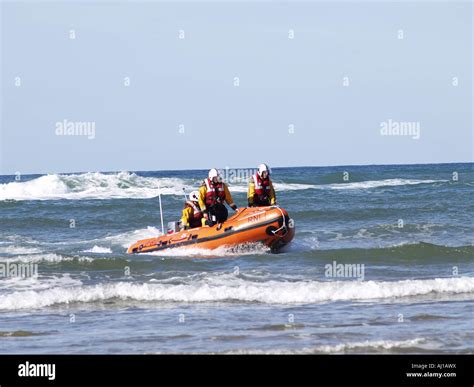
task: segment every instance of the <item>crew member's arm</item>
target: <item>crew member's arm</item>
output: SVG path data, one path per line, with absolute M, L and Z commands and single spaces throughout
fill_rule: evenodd
M 207 217 L 206 209 L 207 210 L 205 202 L 205 198 L 207 191 L 207 189 L 205 185 L 202 185 L 199 190 L 199 206 L 202 212 L 204 217 Z
M 192 208 L 188 207 L 186 207 L 182 210 L 182 214 L 181 221 L 182 227 L 186 228 L 190 226 L 190 220 L 192 216 Z
M 255 187 L 254 181 L 253 178 L 250 178 L 249 182 L 247 198 L 248 198 L 248 203 L 249 207 L 252 207 L 254 203 Z
M 225 201 L 226 201 L 231 208 L 235 211 L 237 210 L 237 206 L 234 203 L 232 197 L 228 188 L 226 184 L 224 184 Z
M 269 181 L 269 191 L 270 205 L 275 205 L 276 203 L 276 196 L 275 191 L 273 185 L 271 181 Z

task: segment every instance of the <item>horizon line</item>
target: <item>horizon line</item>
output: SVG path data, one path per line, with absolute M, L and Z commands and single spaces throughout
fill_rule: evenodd
M 332 167 L 336 168 L 345 167 L 391 166 L 406 166 L 429 165 L 467 164 L 474 164 L 474 159 L 473 161 L 455 162 L 425 163 L 407 163 L 375 164 L 352 164 L 330 165 L 313 165 L 291 166 L 283 166 L 269 167 L 272 169 L 297 168 L 323 168 Z M 153 170 L 149 169 L 137 170 L 106 170 L 63 172 L 32 173 L 27 173 L 23 174 L 19 172 L 11 174 L 0 174 L 0 176 L 14 176 L 18 173 L 25 176 L 34 175 L 68 174 L 102 173 L 134 172 L 167 172 L 190 171 L 202 171 L 207 169 L 205 168 L 183 168 L 179 169 L 173 169 Z M 217 169 L 248 169 L 251 167 L 243 167 L 231 168 L 227 166 L 226 167 Z M 212 165 L 209 169 L 214 167 Z M 254 170 L 257 167 L 253 167 Z

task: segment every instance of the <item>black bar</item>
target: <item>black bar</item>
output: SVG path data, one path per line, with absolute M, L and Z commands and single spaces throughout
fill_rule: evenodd
M 108 386 L 115 382 L 120 386 L 128 384 L 135 386 L 148 385 L 180 385 L 187 383 L 199 384 L 216 381 L 220 385 L 245 383 L 245 386 L 261 382 L 265 387 L 274 382 L 280 384 L 287 383 L 320 386 L 352 385 L 405 386 L 474 386 L 473 357 L 470 355 L 278 355 L 225 355 L 221 356 L 205 355 L 0 355 L 0 387 L 6 387 L 23 385 L 68 386 L 80 384 L 85 386 L 103 384 Z M 24 372 L 26 364 L 31 365 L 44 364 L 55 365 L 54 376 L 43 367 L 44 374 L 51 376 L 19 376 L 20 364 Z M 408 373 L 419 373 L 415 376 L 408 376 Z

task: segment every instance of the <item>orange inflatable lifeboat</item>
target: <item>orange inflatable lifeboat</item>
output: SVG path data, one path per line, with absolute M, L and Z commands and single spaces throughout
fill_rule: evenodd
M 204 249 L 214 249 L 221 246 L 233 246 L 247 243 L 260 242 L 270 247 L 272 251 L 276 251 L 291 241 L 295 233 L 294 223 L 285 210 L 277 206 L 267 206 L 269 207 L 242 208 L 236 213 L 221 224 L 217 224 L 211 227 L 205 226 L 181 231 L 149 239 L 139 240 L 128 248 L 127 253 L 144 253 L 158 251 L 171 248 L 183 248 L 196 247 Z

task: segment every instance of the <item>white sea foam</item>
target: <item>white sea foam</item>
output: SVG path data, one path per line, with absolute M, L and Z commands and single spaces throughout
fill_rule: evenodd
M 442 182 L 446 182 L 449 180 L 428 180 L 406 179 L 400 179 L 396 178 L 394 179 L 388 179 L 369 181 L 342 183 L 323 185 L 316 186 L 319 188 L 336 189 L 344 190 L 345 189 L 368 189 L 381 187 L 400 186 L 408 185 L 427 184 Z
M 47 262 L 54 263 L 64 261 L 70 261 L 74 259 L 70 257 L 64 257 L 60 255 L 53 253 L 42 253 L 40 254 L 32 254 L 20 255 L 9 257 L 4 257 L 0 258 L 0 262 L 13 262 L 30 263 Z
M 352 353 L 357 352 L 361 353 L 368 352 L 390 352 L 397 349 L 415 348 L 422 349 L 427 349 L 432 348 L 425 338 L 415 338 L 412 339 L 396 341 L 392 340 L 384 340 L 353 342 L 343 343 L 332 345 L 324 345 L 296 350 L 281 349 L 271 350 L 250 349 L 225 352 L 231 354 L 305 354 L 326 353 L 330 354 L 335 353 Z
M 193 187 L 192 183 L 179 178 L 160 178 L 139 176 L 134 173 L 122 172 L 115 174 L 95 173 L 60 175 L 55 174 L 42 176 L 25 182 L 13 182 L 0 185 L 0 200 L 12 199 L 19 200 L 83 199 L 143 198 L 155 198 L 161 191 L 161 195 L 182 195 L 183 187 L 189 192 Z
M 17 246 L 11 245 L 7 245 L 5 246 L 1 246 L 0 249 L 0 254 L 32 254 L 41 252 L 40 248 L 33 247 Z
M 128 232 L 110 236 L 105 237 L 97 241 L 110 243 L 114 244 L 118 244 L 127 249 L 132 243 L 134 243 L 139 240 L 151 238 L 156 237 L 162 235 L 161 230 L 153 226 L 148 226 L 147 228 L 139 229 Z
M 122 172 L 113 174 L 95 173 L 60 175 L 56 174 L 46 175 L 27 181 L 18 181 L 0 184 L 0 200 L 42 200 L 65 199 L 73 200 L 86 199 L 108 199 L 131 198 L 139 199 L 156 197 L 161 191 L 161 195 L 182 195 L 184 189 L 187 193 L 198 188 L 200 180 L 173 178 L 142 177 L 134 173 Z M 397 186 L 443 182 L 448 180 L 430 180 L 400 179 L 396 178 L 381 180 L 318 185 L 312 184 L 289 183 L 275 181 L 275 190 L 280 191 L 315 189 L 330 189 L 334 190 L 357 189 L 368 189 L 389 186 Z M 247 184 L 244 182 L 230 184 L 231 192 L 247 192 Z
M 107 247 L 103 247 L 95 245 L 91 248 L 83 251 L 83 252 L 98 253 L 112 253 L 112 251 L 111 249 Z
M 10 262 L 33 263 L 38 263 L 42 262 L 53 263 L 72 261 L 75 259 L 80 262 L 89 262 L 93 261 L 93 258 L 87 257 L 76 257 L 78 258 L 68 257 L 54 253 L 41 253 L 37 254 L 32 254 L 20 255 L 8 257 L 0 257 L 0 262 Z
M 248 243 L 235 246 L 220 246 L 214 249 L 206 249 L 189 247 L 187 248 L 178 248 L 170 249 L 148 253 L 145 255 L 150 255 L 168 257 L 193 257 L 193 256 L 214 258 L 238 256 L 249 255 L 256 255 L 267 254 L 270 252 L 270 248 L 260 243 Z
M 38 292 L 47 291 L 51 289 L 66 289 L 70 287 L 77 287 L 82 285 L 82 283 L 79 279 L 71 277 L 69 273 L 58 276 L 53 275 L 51 276 L 41 275 L 41 274 L 29 277 L 9 277 L 1 279 L 0 284 L 0 291 L 1 289 L 0 300 L 3 297 L 9 297 L 12 299 L 17 298 L 21 299 L 21 295 L 27 292 L 40 293 Z M 12 309 L 17 309 L 14 306 Z
M 317 236 L 306 236 L 303 238 L 298 238 L 294 239 L 291 243 L 284 247 L 282 251 L 292 252 L 295 251 L 306 251 L 321 250 L 321 244 Z
M 366 349 L 389 350 L 399 348 L 405 348 L 416 347 L 427 342 L 422 338 L 416 338 L 414 339 L 399 341 L 385 340 L 369 341 L 346 343 L 334 345 L 333 346 L 329 345 L 318 346 L 313 348 L 309 348 L 305 349 L 305 352 L 310 353 L 342 353 L 354 350 Z
M 198 280 L 194 279 L 182 284 L 158 283 L 144 283 L 120 282 L 82 286 L 64 287 L 60 286 L 39 291 L 33 290 L 0 295 L 0 310 L 24 309 L 39 308 L 57 304 L 80 302 L 101 302 L 116 298 L 124 300 L 175 302 L 222 302 L 226 301 L 253 302 L 272 304 L 306 304 L 333 301 L 358 301 L 406 297 L 433 294 L 451 294 L 474 293 L 474 277 L 443 278 L 416 280 L 390 281 L 329 281 L 325 282 L 313 281 L 276 281 L 254 282 L 228 274 L 205 276 Z
M 119 245 L 125 248 L 127 248 L 138 240 L 156 237 L 162 235 L 160 229 L 153 226 L 146 226 L 148 227 L 113 235 L 109 235 L 102 237 L 93 239 L 53 242 L 46 243 L 44 248 L 48 248 L 50 245 L 57 246 L 55 247 L 64 245 L 69 246 L 78 246 L 77 251 L 81 250 L 82 252 L 103 253 L 112 253 L 112 249 L 109 247 L 101 245 Z M 11 246 L 2 246 L 0 252 L 9 253 Z M 17 251 L 19 254 L 23 253 L 21 249 Z M 34 243 L 38 244 L 42 242 L 33 241 Z M 12 254 L 14 254 L 16 250 L 12 250 Z M 38 252 L 42 252 L 38 248 Z M 36 252 L 32 250 L 31 253 Z M 86 246 L 92 246 L 92 248 Z

